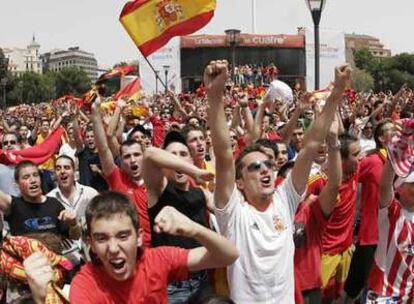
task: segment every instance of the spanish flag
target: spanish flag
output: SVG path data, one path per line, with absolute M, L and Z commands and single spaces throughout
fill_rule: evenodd
M 96 82 L 96 84 L 99 84 L 104 81 L 115 77 L 122 77 L 126 75 L 130 74 L 136 71 L 136 67 L 134 66 L 119 66 L 112 69 L 112 70 L 106 73 L 102 74 Z
M 114 94 L 113 98 L 114 100 L 118 100 L 119 98 L 124 97 L 128 99 L 128 100 L 133 99 L 136 101 L 139 97 L 139 93 L 141 89 L 140 77 L 137 77 L 122 89 L 116 93 Z
M 210 21 L 213 16 L 216 5 L 216 0 L 135 0 L 126 4 L 123 9 L 120 16 L 120 21 L 128 33 L 143 55 L 146 57 L 160 48 L 168 42 L 172 37 L 177 36 L 188 35 L 202 28 Z

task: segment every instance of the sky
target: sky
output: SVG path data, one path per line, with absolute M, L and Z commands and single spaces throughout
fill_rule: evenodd
M 41 53 L 56 48 L 64 49 L 75 46 L 95 54 L 100 67 L 107 68 L 118 62 L 136 59 L 138 51 L 118 20 L 119 15 L 126 1 L 119 0 L 0 0 L 0 47 L 25 47 L 35 34 L 37 42 L 41 45 Z M 397 0 L 391 3 L 384 0 L 327 0 L 320 27 L 339 30 L 349 33 L 368 34 L 379 38 L 393 53 L 414 52 L 414 40 L 411 36 L 412 13 L 414 9 L 414 0 Z M 295 34 L 298 26 L 312 26 L 312 20 L 304 0 L 256 0 L 256 33 L 267 34 Z M 237 28 L 246 33 L 252 33 L 252 0 L 217 0 L 217 9 L 211 23 L 197 33 L 222 34 L 227 28 Z

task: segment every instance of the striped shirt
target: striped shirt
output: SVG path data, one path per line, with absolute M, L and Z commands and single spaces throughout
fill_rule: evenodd
M 370 290 L 368 297 L 368 303 L 382 303 L 379 299 L 395 303 L 411 303 L 413 299 L 414 265 L 414 212 L 410 212 L 403 208 L 398 201 L 394 199 L 389 207 L 380 209 L 378 215 L 379 235 L 379 239 L 374 261 L 371 271 L 368 286 Z

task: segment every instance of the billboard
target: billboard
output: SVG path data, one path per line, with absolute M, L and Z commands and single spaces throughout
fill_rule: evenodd
M 159 71 L 159 76 L 165 84 L 166 79 L 165 74 L 165 66 L 168 66 L 168 75 L 167 73 L 168 88 L 176 93 L 181 92 L 180 49 L 180 45 L 179 38 L 172 38 L 169 43 L 149 56 L 148 59 L 156 71 Z M 155 73 L 154 72 L 144 58 L 141 54 L 139 56 L 141 84 L 145 93 L 154 94 L 158 86 L 158 92 L 163 92 L 164 88 L 160 81 L 156 81 Z
M 324 88 L 328 86 L 331 81 L 334 81 L 334 68 L 345 63 L 345 35 L 342 31 L 320 28 L 320 88 Z M 312 28 L 305 28 L 306 54 L 306 83 L 308 91 L 314 89 L 315 75 L 314 32 Z

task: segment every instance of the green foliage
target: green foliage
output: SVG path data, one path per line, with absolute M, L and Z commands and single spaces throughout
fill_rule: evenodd
M 69 67 L 63 69 L 55 74 L 56 94 L 57 96 L 61 96 L 70 94 L 73 95 L 78 96 L 83 94 L 90 89 L 91 85 L 91 81 L 87 75 L 85 71 L 77 67 Z
M 19 75 L 13 75 L 8 72 L 7 95 L 7 104 L 10 106 L 22 103 L 34 103 L 47 102 L 61 96 L 69 94 L 80 96 L 90 89 L 91 85 L 90 80 L 85 72 L 78 68 L 68 68 L 58 72 L 47 72 L 44 74 L 38 74 L 31 72 L 26 72 Z
M 6 77 L 8 67 L 6 63 L 6 58 L 3 52 L 2 48 L 0 48 L 0 79 Z
M 14 105 L 22 103 L 38 103 L 42 101 L 46 101 L 50 100 L 55 97 L 54 94 L 54 80 L 47 75 L 42 75 L 31 72 L 26 72 L 18 76 L 14 77 L 9 74 L 9 82 L 7 98 L 8 101 L 8 105 Z
M 374 80 L 374 91 L 381 91 L 392 90 L 394 93 L 398 91 L 403 84 L 407 83 L 409 87 L 414 88 L 414 54 L 402 53 L 389 58 L 376 58 L 370 53 L 368 49 L 361 49 L 354 52 L 354 60 L 357 67 L 362 70 L 370 74 Z
M 363 70 L 356 68 L 353 72 L 352 76 L 353 86 L 354 89 L 359 92 L 367 92 L 373 89 L 374 89 L 374 78 L 367 72 Z

